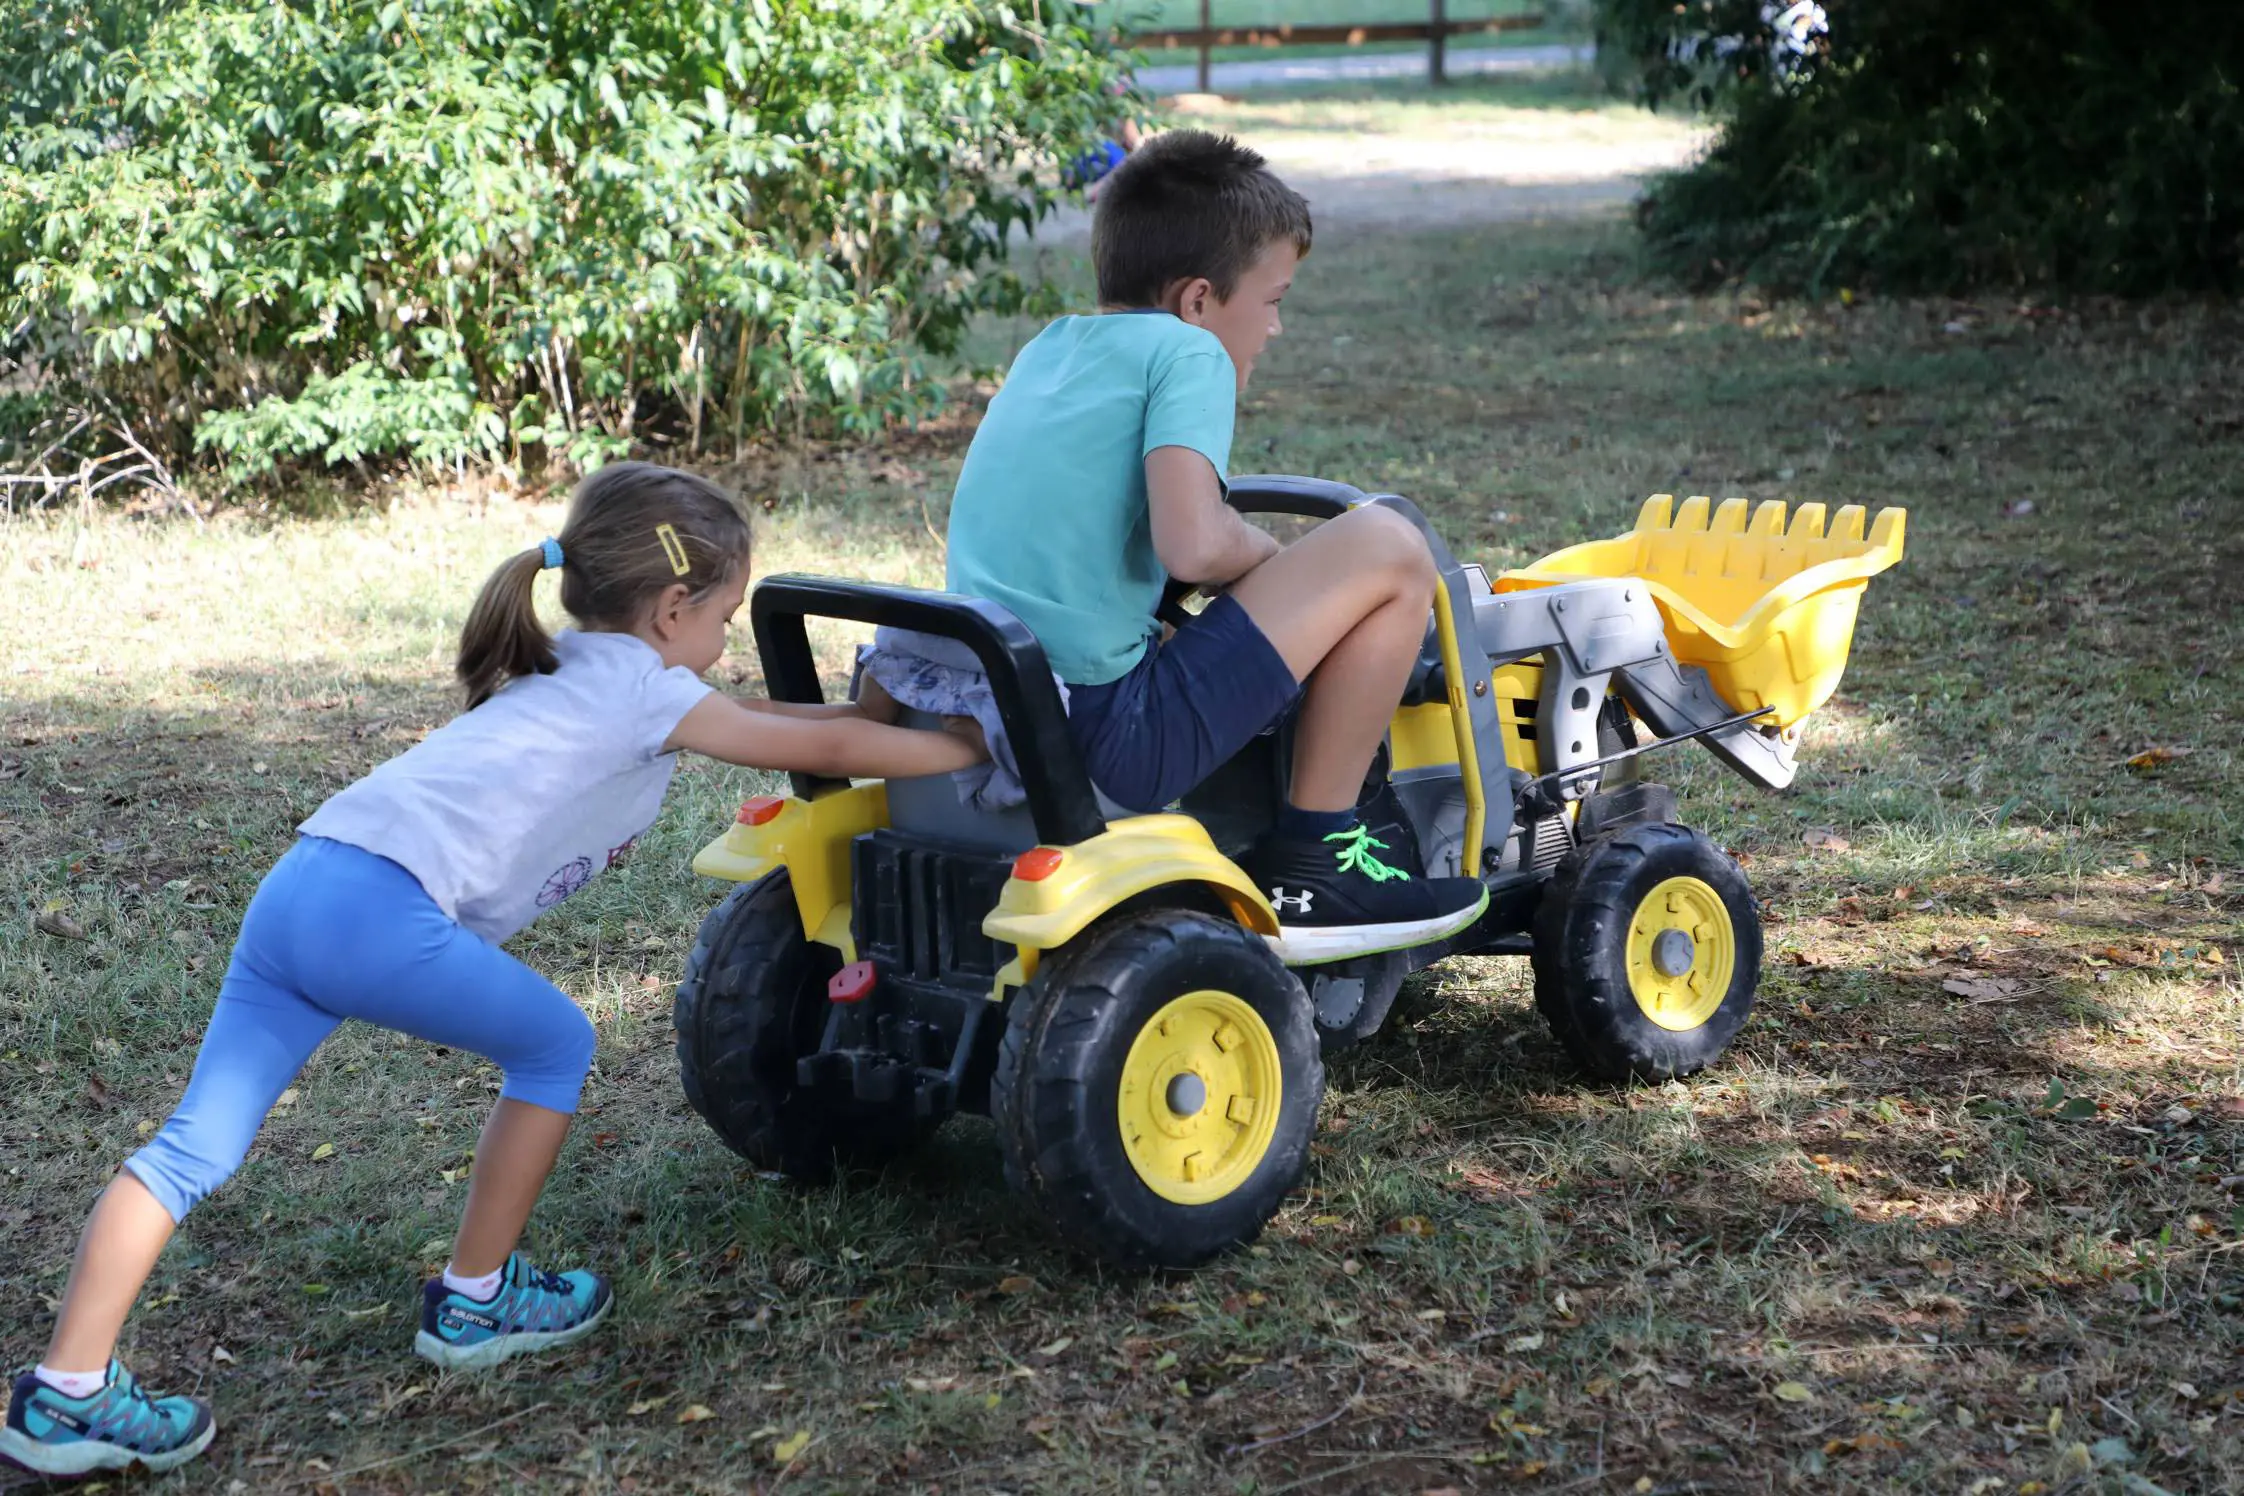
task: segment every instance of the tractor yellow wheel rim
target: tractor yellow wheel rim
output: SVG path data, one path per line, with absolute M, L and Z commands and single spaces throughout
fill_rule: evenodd
M 1727 994 L 1736 969 L 1737 940 L 1727 907 L 1714 887 L 1695 877 L 1675 877 L 1658 884 L 1639 903 L 1629 926 L 1626 971 L 1632 993 L 1643 1014 L 1661 1028 L 1682 1033 L 1699 1027 L 1713 1017 Z
M 1121 1069 L 1117 1110 L 1125 1153 L 1140 1179 L 1158 1196 L 1178 1204 L 1197 1205 L 1218 1201 L 1243 1185 L 1260 1165 L 1274 1137 L 1282 1099 L 1282 1067 L 1278 1046 L 1263 1018 L 1247 1002 L 1225 991 L 1201 990 L 1179 997 L 1156 1012 L 1133 1041 Z

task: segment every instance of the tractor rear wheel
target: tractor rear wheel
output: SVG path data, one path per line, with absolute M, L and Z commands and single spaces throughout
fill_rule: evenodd
M 813 1184 L 831 1178 L 837 1167 L 875 1167 L 924 1139 L 934 1127 L 893 1109 L 869 1107 L 805 1088 L 798 1082 L 797 1061 L 818 1051 L 831 1007 L 826 984 L 841 966 L 840 952 L 806 939 L 788 872 L 782 870 L 734 889 L 705 919 L 675 998 L 674 1016 L 681 1081 L 688 1102 L 728 1146 L 758 1166 Z
M 1113 919 L 1048 959 L 1034 981 L 1014 997 L 991 1095 L 1009 1182 L 1074 1245 L 1124 1268 L 1192 1267 L 1255 1237 L 1300 1180 L 1325 1082 L 1310 1002 L 1303 988 L 1260 937 L 1216 916 L 1158 908 Z

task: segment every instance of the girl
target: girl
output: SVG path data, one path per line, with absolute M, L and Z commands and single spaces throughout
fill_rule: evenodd
M 567 1132 L 594 1049 L 594 1028 L 571 1000 L 499 944 L 584 885 L 653 822 L 681 748 L 737 764 L 838 776 L 900 777 L 957 771 L 981 759 L 970 738 L 870 722 L 852 706 L 807 707 L 727 698 L 699 678 L 719 659 L 748 578 L 749 527 L 723 491 L 695 476 L 637 462 L 605 467 L 578 488 L 560 536 L 505 561 L 481 589 L 462 634 L 457 665 L 468 710 L 317 809 L 251 901 L 183 1102 L 147 1146 L 127 1160 L 87 1222 L 45 1360 L 14 1382 L 0 1453 L 44 1475 L 181 1464 L 206 1448 L 216 1431 L 208 1405 L 187 1397 L 151 1398 L 112 1356 L 123 1321 L 177 1221 L 237 1168 L 263 1118 L 315 1049 L 347 1017 L 487 1056 L 506 1077 L 475 1152 L 469 1198 L 447 1269 L 425 1285 L 416 1353 L 446 1368 L 481 1367 L 583 1338 L 607 1315 L 612 1292 L 600 1275 L 535 1269 L 514 1248 Z M 560 569 L 562 604 L 582 628 L 549 638 L 535 615 L 532 586 L 541 569 Z

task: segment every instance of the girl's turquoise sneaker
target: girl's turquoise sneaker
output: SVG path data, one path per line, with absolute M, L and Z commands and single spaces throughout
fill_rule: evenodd
M 458 1369 L 487 1368 L 511 1357 L 568 1345 L 588 1335 L 606 1315 L 613 1299 L 606 1279 L 583 1270 L 559 1275 L 534 1268 L 518 1251 L 508 1258 L 497 1294 L 484 1302 L 448 1288 L 439 1278 L 425 1284 L 422 1326 L 415 1340 L 416 1354 L 443 1367 Z
M 88 1398 L 70 1397 L 27 1371 L 15 1378 L 5 1426 L 0 1428 L 0 1456 L 44 1476 L 77 1476 L 99 1471 L 120 1471 L 137 1462 L 155 1472 L 169 1471 L 207 1449 L 217 1431 L 210 1409 L 202 1400 L 184 1397 L 151 1398 L 120 1363 L 111 1360 L 106 1384 Z

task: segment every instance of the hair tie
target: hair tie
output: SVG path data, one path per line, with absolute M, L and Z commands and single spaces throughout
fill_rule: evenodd
M 542 569 L 558 569 L 564 565 L 564 554 L 563 549 L 557 540 L 549 536 L 543 539 L 540 544 L 543 556 Z

